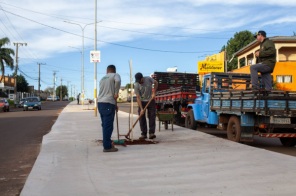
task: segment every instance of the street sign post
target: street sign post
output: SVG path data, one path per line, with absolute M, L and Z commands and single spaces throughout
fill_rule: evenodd
M 90 51 L 90 62 L 92 63 L 96 62 L 100 62 L 101 61 L 100 56 L 101 58 L 100 51 Z

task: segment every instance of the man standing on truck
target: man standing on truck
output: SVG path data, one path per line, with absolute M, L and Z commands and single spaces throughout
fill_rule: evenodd
M 157 88 L 158 88 L 158 82 L 149 76 L 143 77 L 142 73 L 136 73 L 135 76 L 134 91 L 136 95 L 137 99 L 138 107 L 138 112 L 139 116 L 143 116 L 138 120 L 140 121 L 141 135 L 140 140 L 145 140 L 147 137 L 147 126 L 146 115 L 144 109 L 151 99 L 153 99 L 152 100 L 148 106 L 147 105 L 149 124 L 149 139 L 153 139 L 156 138 L 155 132 L 156 122 L 156 115 L 155 100 L 154 100 Z
M 255 52 L 256 60 L 256 64 L 250 66 L 252 89 L 256 90 L 260 89 L 258 82 L 258 72 L 261 73 L 262 83 L 264 84 L 265 90 L 271 90 L 272 88 L 272 81 L 271 74 L 273 71 L 275 66 L 276 60 L 276 51 L 275 46 L 273 41 L 266 38 L 266 32 L 262 30 L 260 30 L 254 36 L 260 44 L 260 48 L 259 50 Z

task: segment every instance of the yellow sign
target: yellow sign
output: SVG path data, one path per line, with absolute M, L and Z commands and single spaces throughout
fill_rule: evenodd
M 224 62 L 222 61 L 199 61 L 198 64 L 198 73 L 202 73 L 217 72 L 224 72 Z
M 199 75 L 201 73 L 218 72 L 224 72 L 224 50 L 223 52 L 209 56 L 206 57 L 204 61 L 199 61 L 198 64 L 198 71 Z
M 220 53 L 209 56 L 208 55 L 205 59 L 205 61 L 224 61 L 224 56 L 225 52 L 223 51 L 224 52 L 220 52 Z

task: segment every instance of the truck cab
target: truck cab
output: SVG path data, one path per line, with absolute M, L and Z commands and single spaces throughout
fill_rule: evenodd
M 202 87 L 198 93 L 198 95 L 193 104 L 189 104 L 188 107 L 192 109 L 188 112 L 187 117 L 188 118 L 190 118 L 185 121 L 185 126 L 192 129 L 196 129 L 197 124 L 196 121 L 200 123 L 204 123 L 215 126 L 218 125 L 218 118 L 217 113 L 210 110 L 210 100 L 211 92 L 213 87 L 213 83 L 212 79 L 211 74 L 209 74 L 204 76 L 202 84 Z

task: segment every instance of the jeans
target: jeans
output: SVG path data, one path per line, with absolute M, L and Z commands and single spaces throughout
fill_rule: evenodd
M 153 134 L 155 133 L 156 115 L 155 100 L 152 100 L 147 108 L 148 112 L 149 128 L 149 134 Z M 146 115 L 146 111 L 145 114 L 139 119 L 141 131 L 142 132 L 141 135 L 147 135 L 147 126 Z M 142 107 L 144 108 L 147 104 L 149 102 L 142 102 Z M 141 110 L 139 106 L 138 111 L 138 113 L 139 115 Z
M 103 139 L 103 145 L 104 149 L 108 149 L 112 148 L 112 142 L 111 138 L 113 130 L 113 126 L 115 113 L 116 108 L 115 105 L 108 103 L 102 103 L 98 102 L 98 111 L 99 111 L 102 123 Z
M 271 90 L 272 88 L 272 81 L 271 74 L 273 71 L 270 67 L 264 64 L 253 64 L 255 65 L 251 65 L 250 68 L 251 78 L 252 88 L 257 89 L 259 89 L 260 88 L 258 82 L 258 72 L 262 73 L 261 74 L 262 82 L 263 83 L 266 90 Z

